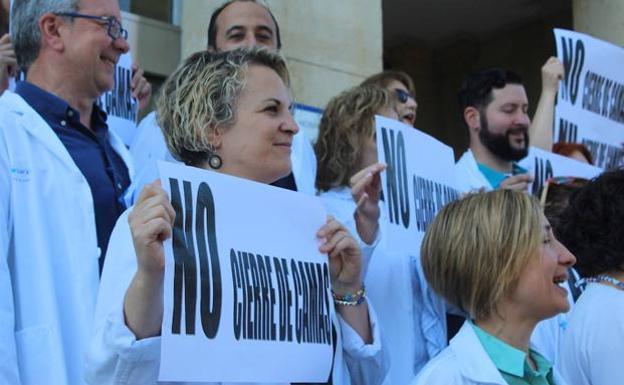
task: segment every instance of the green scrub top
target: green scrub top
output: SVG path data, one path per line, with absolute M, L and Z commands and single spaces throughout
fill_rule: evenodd
M 525 354 L 522 350 L 517 349 L 485 331 L 477 326 L 472 322 L 470 322 L 479 340 L 490 358 L 505 380 L 510 385 L 556 385 L 553 379 L 552 369 L 552 365 L 546 358 L 530 348 L 529 353 L 538 368 L 535 370 L 530 366 Z

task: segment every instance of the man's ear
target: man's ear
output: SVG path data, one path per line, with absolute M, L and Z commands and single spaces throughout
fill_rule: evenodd
M 61 35 L 61 29 L 67 26 L 63 18 L 52 13 L 44 13 L 39 20 L 38 24 L 41 32 L 41 47 L 48 47 L 56 51 L 62 52 L 64 49 L 64 41 Z
M 470 131 L 476 133 L 480 130 L 481 124 L 480 120 L 481 116 L 479 109 L 472 106 L 470 106 L 465 108 L 463 116 L 464 116 L 464 120 L 468 127 Z

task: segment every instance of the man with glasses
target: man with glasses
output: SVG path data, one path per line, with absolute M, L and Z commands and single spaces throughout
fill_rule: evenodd
M 369 77 L 362 82 L 362 85 L 375 85 L 379 87 L 384 88 L 396 94 L 397 98 L 397 104 L 395 107 L 399 116 L 399 120 L 404 123 L 413 127 L 415 123 L 418 105 L 415 98 L 415 90 L 412 78 L 403 71 L 387 70 Z
M 114 85 L 115 66 L 121 54 L 128 51 L 127 33 L 120 24 L 120 12 L 117 0 L 13 0 L 12 39 L 19 67 L 28 69 L 26 81 L 17 84 L 15 92 L 5 91 L 0 100 L 0 272 L 0 384 L 83 384 L 83 357 L 90 335 L 100 271 L 111 231 L 118 217 L 124 210 L 123 196 L 130 183 L 129 155 L 121 141 L 107 127 L 105 114 L 94 102 Z

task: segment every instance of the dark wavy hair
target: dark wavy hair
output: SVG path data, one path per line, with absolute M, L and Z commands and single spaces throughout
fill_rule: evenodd
M 562 214 L 559 232 L 560 241 L 576 256 L 577 260 L 575 267 L 582 277 L 586 277 L 613 271 L 624 271 L 624 168 L 603 173 L 571 196 L 569 205 Z
M 458 101 L 462 114 L 467 107 L 474 107 L 482 111 L 486 108 L 493 99 L 492 92 L 493 89 L 501 89 L 510 84 L 524 85 L 522 79 L 518 74 L 509 70 L 498 68 L 491 68 L 470 73 L 462 82 L 458 95 Z

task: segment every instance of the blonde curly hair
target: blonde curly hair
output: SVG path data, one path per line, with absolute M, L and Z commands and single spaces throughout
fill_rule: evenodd
M 318 137 L 315 147 L 315 151 L 317 159 L 317 171 L 316 188 L 323 191 L 342 186 L 349 186 L 349 180 L 359 169 L 359 165 L 362 155 L 362 149 L 367 139 L 375 138 L 375 114 L 393 105 L 394 100 L 389 92 L 381 87 L 369 85 L 367 86 L 357 86 L 347 90 L 332 99 L 328 104 L 321 118 Z
M 169 150 L 174 157 L 188 165 L 199 166 L 205 163 L 213 148 L 210 142 L 211 135 L 216 128 L 227 129 L 235 123 L 239 97 L 244 86 L 249 65 L 265 66 L 274 70 L 286 85 L 290 87 L 289 73 L 284 58 L 279 54 L 260 47 L 253 47 L 218 53 L 205 51 L 198 52 L 190 56 L 167 80 L 162 87 L 157 102 L 157 118 Z

